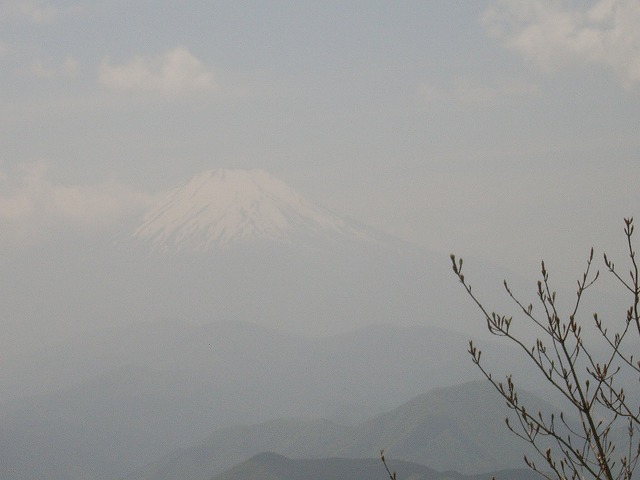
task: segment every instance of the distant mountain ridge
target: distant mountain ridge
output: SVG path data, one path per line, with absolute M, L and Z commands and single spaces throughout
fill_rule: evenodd
M 34 462 L 52 450 L 66 452 L 59 457 L 89 470 L 96 480 L 110 480 L 138 469 L 175 450 L 199 442 L 215 430 L 227 426 L 258 423 L 289 416 L 319 418 L 355 424 L 437 385 L 445 385 L 454 380 L 477 378 L 475 369 L 465 358 L 466 337 L 433 328 L 368 327 L 351 333 L 327 338 L 304 338 L 244 323 L 220 322 L 192 326 L 181 321 L 166 321 L 154 325 L 146 324 L 81 338 L 83 343 L 64 343 L 23 367 L 24 393 L 40 386 L 49 391 L 0 404 L 0 416 L 8 436 L 12 432 L 41 436 L 40 447 L 24 451 Z M 328 448 L 345 431 L 328 422 L 309 425 L 291 424 L 265 428 L 264 442 L 252 453 L 271 448 L 270 437 L 291 443 L 301 455 Z M 239 462 L 249 457 L 242 448 L 246 436 L 232 429 L 225 432 L 225 438 L 239 438 L 236 446 L 216 441 L 210 447 Z M 0 376 L 2 390 L 17 388 L 6 380 L 8 365 Z M 316 435 L 318 448 L 306 449 L 302 441 Z M 51 475 L 49 480 L 69 480 L 69 475 Z M 201 454 L 195 453 L 195 458 L 208 457 L 206 446 Z M 165 478 L 189 478 L 185 473 Z M 13 480 L 12 475 L 1 476 L 2 480 Z M 42 478 L 31 470 L 31 478 Z
M 226 472 L 216 476 L 211 480 L 325 480 L 348 479 L 367 479 L 384 478 L 385 474 L 383 465 L 378 458 L 354 459 L 345 458 L 303 459 L 293 460 L 277 454 L 266 452 L 257 455 Z M 495 477 L 501 480 L 532 480 L 540 477 L 537 473 L 523 469 L 506 470 L 476 475 L 464 475 L 452 471 L 440 472 L 419 464 L 401 461 L 391 463 L 396 472 L 398 480 L 489 480 Z
M 280 180 L 262 170 L 235 170 L 220 169 L 204 171 L 190 180 L 169 190 L 145 216 L 143 222 L 135 231 L 134 236 L 152 244 L 154 248 L 162 251 L 177 250 L 206 251 L 215 247 L 224 248 L 234 244 L 259 240 L 287 244 L 294 244 L 306 240 L 317 238 L 332 240 L 343 239 L 374 241 L 373 237 L 363 230 L 356 227 L 341 216 L 311 202 Z
M 447 478 L 463 478 L 463 474 L 469 475 L 522 467 L 524 452 L 534 459 L 536 455 L 526 443 L 514 437 L 503 424 L 507 411 L 493 387 L 487 381 L 476 381 L 450 387 L 433 389 L 391 410 L 352 427 L 343 426 L 320 420 L 296 419 L 284 419 L 251 426 L 232 427 L 216 431 L 203 441 L 190 448 L 175 452 L 131 475 L 127 480 L 205 480 L 261 452 L 272 452 L 292 459 L 371 458 L 383 449 L 395 466 L 400 461 L 424 465 L 434 470 L 460 472 Z M 521 395 L 531 401 L 529 405 L 535 408 L 551 408 L 542 400 L 522 390 Z M 241 474 L 248 474 L 247 465 L 234 470 L 232 475 L 219 477 L 226 479 L 244 478 Z M 364 478 L 359 475 L 334 478 Z M 521 478 L 517 476 L 497 478 Z M 370 478 L 384 478 L 379 475 Z
M 217 174 L 209 172 L 189 191 L 188 182 L 176 191 L 175 202 L 165 202 L 134 239 L 132 225 L 117 242 L 105 235 L 88 242 L 77 240 L 31 253 L 4 266 L 0 297 L 5 318 L 19 320 L 28 350 L 6 354 L 0 378 L 0 410 L 5 444 L 17 445 L 23 436 L 32 447 L 1 464 L 21 461 L 23 478 L 42 478 L 35 459 L 58 457 L 60 469 L 45 476 L 50 480 L 81 478 L 112 480 L 204 438 L 217 428 L 294 416 L 324 418 L 352 425 L 429 389 L 478 377 L 466 354 L 468 337 L 485 328 L 470 304 L 451 293 L 458 283 L 451 271 L 447 255 L 375 242 L 377 235 L 332 215 L 303 208 L 305 204 L 258 192 L 255 203 L 233 200 L 221 218 L 208 186 Z M 4 346 L 17 343 L 10 328 L 5 331 Z M 180 251 L 175 254 L 156 255 L 150 247 Z M 435 325 L 465 332 L 461 335 L 434 329 Z M 15 480 L 15 476 L 0 469 L 0 479 Z M 46 348 L 35 348 L 34 336 L 40 336 Z M 228 247 L 217 248 L 221 239 L 229 239 Z M 69 470 L 90 472 L 74 477 Z M 224 230 L 227 219 L 234 228 Z

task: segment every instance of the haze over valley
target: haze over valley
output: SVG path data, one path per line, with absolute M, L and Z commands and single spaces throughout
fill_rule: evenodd
M 0 413 L 0 480 L 280 480 L 390 477 L 380 459 L 380 449 L 401 480 L 529 478 L 522 459 L 530 445 L 512 436 L 503 423 L 508 409 L 469 356 L 469 339 L 482 351 L 482 364 L 501 381 L 511 373 L 527 403 L 555 413 L 563 399 L 520 349 L 487 331 L 487 319 L 453 272 L 450 255 L 464 259 L 464 280 L 488 311 L 498 310 L 529 352 L 541 330 L 526 318 L 529 308 L 545 315 L 536 297 L 542 258 L 560 317 L 568 318 L 592 246 L 591 272 L 603 273 L 579 304 L 580 337 L 595 356 L 608 348 L 592 320 L 596 311 L 612 331 L 625 323 L 628 300 L 602 259 L 605 251 L 621 270 L 626 250 L 622 219 L 638 215 L 640 95 L 640 6 L 636 0 L 514 0 L 370 2 L 239 2 L 227 1 L 141 2 L 66 0 L 0 0 Z M 520 307 L 503 288 L 505 278 Z M 576 425 L 567 411 L 566 428 Z
M 4 305 L 30 305 L 28 295 L 47 309 L 21 312 L 34 326 L 53 322 L 63 314 L 67 328 L 58 337 L 23 353 L 4 354 L 7 360 L 0 379 L 3 403 L 0 408 L 5 442 L 14 445 L 25 442 L 29 447 L 7 459 L 6 479 L 17 469 L 21 478 L 36 477 L 52 456 L 60 459 L 58 472 L 48 478 L 72 478 L 76 471 L 91 478 L 120 478 L 206 439 L 212 432 L 260 422 L 299 421 L 312 422 L 306 432 L 289 434 L 311 444 L 305 451 L 312 455 L 371 457 L 380 449 L 375 445 L 354 450 L 340 439 L 358 424 L 429 390 L 479 378 L 466 356 L 467 327 L 461 320 L 472 311 L 446 303 L 447 292 L 455 286 L 446 259 L 357 223 L 308 201 L 284 183 L 263 171 L 220 170 L 203 172 L 160 197 L 135 227 L 94 240 L 83 239 L 82 248 L 61 256 L 42 270 L 41 257 L 21 258 L 12 285 L 23 276 L 22 290 L 3 288 Z M 209 476 L 261 452 L 250 449 L 205 465 Z M 483 471 L 516 466 L 512 461 L 479 463 Z M 432 466 L 444 470 L 457 467 L 452 459 Z M 23 277 L 34 273 L 25 264 L 41 270 L 41 278 Z M 215 440 L 221 446 L 235 435 Z M 319 435 L 320 445 L 306 439 Z M 278 450 L 275 442 L 264 447 Z

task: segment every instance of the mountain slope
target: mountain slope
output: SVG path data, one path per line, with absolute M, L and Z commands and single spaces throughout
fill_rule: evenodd
M 68 456 L 63 460 L 81 465 L 97 478 L 109 478 L 107 472 L 125 475 L 178 449 L 199 442 L 216 429 L 231 425 L 262 422 L 287 416 L 325 417 L 355 423 L 433 386 L 449 384 L 452 380 L 475 378 L 476 372 L 464 356 L 466 337 L 437 329 L 377 327 L 330 338 L 306 338 L 286 334 L 244 323 L 224 322 L 196 325 L 168 321 L 82 338 L 83 343 L 66 343 L 26 367 L 32 374 L 30 391 L 47 378 L 63 389 L 0 404 L 0 424 L 11 430 L 43 435 L 43 451 L 63 447 Z M 247 437 L 241 431 L 236 434 L 236 446 L 224 442 L 232 437 L 229 430 L 211 438 L 212 442 L 202 448 L 217 459 L 232 458 L 235 463 L 264 449 L 281 448 L 288 454 L 310 455 L 313 450 L 324 453 L 343 431 L 330 423 L 303 426 L 265 427 L 265 433 Z M 210 454 L 191 452 L 197 460 Z M 304 442 L 315 435 L 313 448 Z M 185 473 L 173 478 L 189 478 Z M 187 459 L 184 466 L 195 464 Z
M 7 430 L 38 438 L 37 447 L 25 449 L 19 454 L 30 467 L 24 471 L 29 472 L 33 466 L 42 463 L 42 458 L 52 458 L 57 468 L 48 470 L 46 477 L 51 480 L 65 480 L 74 477 L 73 471 L 83 471 L 81 478 L 104 480 L 121 477 L 136 468 L 157 458 L 158 452 L 177 448 L 194 417 L 202 419 L 203 414 L 186 388 L 183 377 L 167 372 L 158 372 L 144 368 L 129 367 L 114 371 L 55 394 L 24 399 L 13 404 L 3 406 L 2 426 Z M 9 480 L 15 478 L 15 473 L 5 476 L 0 468 L 0 478 Z M 188 439 L 194 438 L 190 432 Z
M 514 437 L 504 424 L 506 410 L 498 395 L 486 381 L 479 381 L 429 391 L 394 409 L 350 428 L 337 426 L 326 422 L 303 420 L 282 420 L 259 425 L 234 427 L 217 431 L 193 447 L 172 454 L 127 478 L 127 480 L 169 480 L 176 477 L 185 480 L 204 480 L 259 452 L 269 451 L 295 459 L 336 457 L 371 458 L 384 448 L 388 458 L 413 462 L 439 470 L 453 470 L 468 474 L 523 467 L 523 453 L 528 452 L 528 445 Z M 531 408 L 550 408 L 541 400 L 522 391 L 520 396 L 530 399 Z
M 216 476 L 211 480 L 325 480 L 348 479 L 372 479 L 385 477 L 384 467 L 378 458 L 357 459 L 338 458 L 316 459 L 304 459 L 292 460 L 273 453 L 261 453 L 222 474 Z M 396 471 L 398 480 L 489 480 L 494 476 L 502 480 L 532 480 L 540 477 L 533 472 L 524 470 L 517 470 L 494 472 L 478 475 L 462 475 L 455 472 L 439 472 L 423 465 L 402 461 L 390 462 L 392 467 Z
M 463 473 L 483 472 L 521 466 L 523 453 L 528 450 L 529 445 L 512 435 L 503 424 L 507 411 L 501 398 L 487 381 L 478 381 L 450 387 L 435 389 L 423 394 L 393 410 L 367 421 L 334 444 L 328 454 L 352 457 L 367 456 L 383 448 L 389 457 L 425 464 L 439 470 L 454 469 Z M 544 410 L 553 409 L 542 400 L 522 391 L 521 398 L 531 398 L 529 404 L 536 412 L 544 405 Z
M 391 407 L 400 399 L 405 400 L 432 388 L 479 377 L 466 355 L 467 336 L 432 327 L 370 326 L 345 334 L 322 338 L 309 338 L 280 332 L 249 323 L 216 321 L 201 325 L 168 320 L 82 336 L 78 341 L 68 341 L 42 353 L 39 358 L 15 359 L 14 363 L 22 368 L 16 372 L 22 383 L 21 390 L 32 391 L 44 386 L 58 391 L 30 397 L 44 402 L 72 390 L 90 393 L 97 383 L 94 377 L 139 368 L 183 381 L 182 391 L 188 394 L 187 385 L 212 404 L 221 415 L 217 425 L 211 425 L 209 430 L 224 424 L 254 422 L 291 415 L 331 416 L 353 422 Z M 6 378 L 8 367 L 0 376 L 0 387 L 17 389 L 15 378 Z M 166 385 L 150 376 L 149 388 L 159 396 Z M 138 384 L 123 380 L 122 393 Z M 21 399 L 10 404 L 22 408 L 27 404 Z M 288 395 L 290 391 L 300 392 L 297 396 Z M 358 411 L 353 416 L 350 409 Z
M 478 317 L 471 304 L 450 293 L 459 288 L 447 254 L 435 254 L 362 228 L 341 217 L 287 198 L 297 198 L 293 192 L 277 202 L 249 181 L 248 193 L 243 189 L 227 203 L 210 200 L 222 173 L 204 172 L 191 192 L 190 181 L 167 196 L 136 230 L 134 226 L 113 237 L 104 236 L 99 239 L 78 239 L 50 246 L 4 265 L 0 283 L 0 300 L 7 319 L 15 319 L 14 326 L 8 325 L 6 338 L 0 340 L 4 352 L 18 350 L 13 340 L 17 331 L 23 332 L 21 343 L 24 350 L 38 351 L 38 345 L 81 330 L 99 329 L 104 325 L 124 325 L 167 318 L 203 323 L 214 320 L 250 322 L 303 335 L 331 335 L 367 325 L 385 323 L 400 325 L 438 325 L 466 332 L 483 330 L 483 322 L 470 320 Z M 246 180 L 252 178 L 248 172 L 237 173 Z M 277 218 L 286 218 L 284 228 Z
M 142 225 L 137 228 L 134 235 L 161 250 L 179 250 L 206 251 L 213 247 L 227 247 L 232 244 L 258 240 L 290 244 L 313 238 L 372 240 L 364 231 L 360 231 L 347 223 L 345 219 L 310 202 L 280 180 L 261 170 L 229 170 L 221 169 L 208 171 L 198 174 L 189 181 L 170 190 L 153 209 L 146 214 Z
M 327 448 L 350 428 L 324 420 L 296 419 L 285 419 L 272 421 L 257 425 L 228 427 L 217 431 L 202 442 L 191 448 L 176 451 L 126 478 L 130 480 L 138 479 L 169 480 L 177 479 L 192 480 L 197 479 L 206 480 L 214 474 L 240 463 L 250 456 L 265 451 L 273 450 L 285 455 L 296 458 L 313 457 L 327 450 Z

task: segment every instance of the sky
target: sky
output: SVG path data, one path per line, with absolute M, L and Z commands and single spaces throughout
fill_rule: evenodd
M 434 251 L 487 259 L 526 276 L 535 275 L 542 257 L 561 281 L 577 278 L 591 246 L 620 258 L 624 255 L 623 217 L 640 215 L 640 28 L 639 0 L 316 1 L 70 1 L 0 0 L 0 247 L 6 257 L 35 248 L 58 230 L 100 234 L 148 208 L 161 191 L 212 168 L 260 168 L 328 207 Z

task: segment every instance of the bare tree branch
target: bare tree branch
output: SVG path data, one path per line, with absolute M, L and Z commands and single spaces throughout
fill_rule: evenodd
M 508 408 L 514 412 L 517 420 L 515 425 L 506 419 L 507 427 L 516 435 L 531 444 L 544 463 L 544 467 L 537 465 L 535 461 L 525 456 L 525 464 L 548 479 L 631 479 L 640 457 L 640 396 L 634 382 L 634 395 L 627 396 L 623 383 L 631 372 L 640 381 L 640 362 L 629 353 L 629 347 L 625 347 L 631 331 L 636 331 L 640 340 L 640 277 L 633 244 L 633 218 L 627 218 L 624 230 L 630 267 L 628 280 L 619 274 L 614 263 L 604 254 L 604 262 L 607 269 L 632 297 L 622 330 L 611 335 L 597 314 L 593 314 L 593 320 L 607 351 L 603 357 L 595 347 L 586 347 L 580 322 L 581 306 L 586 293 L 599 278 L 599 270 L 592 274 L 595 250 L 591 249 L 585 269 L 577 283 L 575 302 L 565 318 L 559 311 L 556 292 L 551 286 L 545 262 L 541 262 L 541 278 L 537 283 L 537 295 L 541 316 L 534 314 L 534 304 L 522 302 L 513 292 L 505 280 L 504 287 L 509 297 L 524 318 L 536 326 L 541 335 L 532 347 L 525 344 L 525 339 L 511 332 L 513 317 L 489 311 L 473 292 L 463 273 L 463 260 L 451 255 L 453 271 L 483 316 L 490 334 L 505 339 L 518 347 L 530 361 L 533 368 L 541 372 L 544 378 L 565 400 L 567 411 L 560 411 L 560 423 L 553 412 L 531 412 L 520 399 L 512 377 L 507 374 L 505 383 L 496 380 L 481 362 L 482 351 L 470 341 L 468 350 L 472 360 L 505 400 Z M 568 420 L 567 413 L 579 419 L 576 425 Z M 618 438 L 626 424 L 626 441 Z

